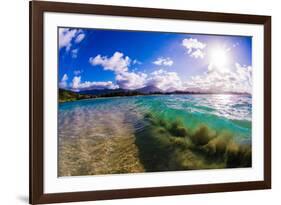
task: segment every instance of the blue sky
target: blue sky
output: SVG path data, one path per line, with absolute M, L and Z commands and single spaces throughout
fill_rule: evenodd
M 109 30 L 86 29 L 72 28 L 58 28 L 59 48 L 59 87 L 75 91 L 110 88 L 136 89 L 147 86 L 153 85 L 165 91 L 181 90 L 223 92 L 231 91 L 240 92 L 247 92 L 251 93 L 252 81 L 252 37 L 232 36 L 207 35 L 152 32 Z

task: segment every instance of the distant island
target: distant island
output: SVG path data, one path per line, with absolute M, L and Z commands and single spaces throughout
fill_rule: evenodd
M 145 95 L 161 95 L 182 94 L 222 94 L 243 95 L 252 95 L 248 93 L 228 92 L 221 93 L 211 92 L 206 92 L 184 91 L 177 90 L 173 91 L 164 91 L 160 89 L 155 86 L 147 86 L 145 87 L 133 90 L 128 90 L 120 88 L 116 89 L 97 89 L 78 91 L 68 90 L 60 88 L 59 89 L 59 103 L 66 102 L 74 101 L 78 100 L 95 98 L 108 97 L 117 97 Z

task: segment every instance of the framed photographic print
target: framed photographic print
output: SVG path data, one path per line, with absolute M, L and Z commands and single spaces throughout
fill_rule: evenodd
M 271 189 L 271 16 L 266 16 L 142 8 L 32 1 L 30 5 L 30 203 L 34 204 L 172 195 L 262 189 Z

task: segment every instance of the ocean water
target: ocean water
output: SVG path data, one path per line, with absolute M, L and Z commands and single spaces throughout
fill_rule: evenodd
M 199 125 L 204 125 L 216 132 L 227 132 L 231 134 L 236 142 L 240 144 L 251 144 L 251 132 L 252 100 L 251 96 L 247 95 L 214 94 L 208 95 L 199 95 L 157 95 L 125 97 L 103 98 L 76 101 L 72 102 L 60 103 L 58 108 L 58 128 L 59 150 L 59 162 L 60 176 L 71 175 L 84 175 L 113 173 L 136 172 L 142 172 L 147 170 L 142 160 L 139 159 L 139 148 L 134 141 L 137 134 L 142 132 L 150 125 L 146 118 L 147 112 L 166 122 L 180 121 L 185 128 L 191 132 L 195 132 Z

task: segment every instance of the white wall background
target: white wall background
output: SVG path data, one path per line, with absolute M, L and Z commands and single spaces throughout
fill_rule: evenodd
M 29 56 L 28 51 L 28 25 L 28 1 L 24 0 L 7 0 L 1 2 L 0 23 L 1 23 L 0 42 L 0 94 L 1 98 L 0 103 L 0 116 L 1 128 L 0 157 L 1 162 L 0 175 L 0 204 L 11 205 L 28 204 L 28 91 L 28 60 Z M 73 203 L 72 204 L 120 205 L 139 204 L 175 204 L 179 205 L 188 204 L 199 204 L 218 205 L 222 204 L 233 205 L 249 203 L 257 205 L 260 204 L 280 204 L 281 186 L 281 165 L 280 161 L 281 151 L 281 137 L 279 131 L 279 127 L 281 112 L 281 81 L 278 79 L 281 74 L 281 64 L 279 60 L 281 40 L 281 6 L 278 0 L 169 0 L 85 0 L 81 1 L 77 0 L 72 0 L 72 2 L 77 2 L 146 7 L 156 7 L 160 8 L 194 10 L 226 12 L 260 14 L 271 15 L 273 19 L 273 32 L 272 36 L 273 44 L 273 55 L 272 59 L 273 81 L 273 113 L 272 135 L 273 141 L 272 146 L 273 164 L 273 189 L 264 191 L 253 191 L 226 193 L 204 194 L 181 196 L 147 198 L 104 201 L 95 202 Z

